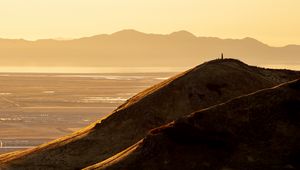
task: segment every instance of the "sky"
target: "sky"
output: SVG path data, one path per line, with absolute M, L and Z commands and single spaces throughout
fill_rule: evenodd
M 204 36 L 226 38 L 237 38 L 252 37 L 257 39 L 272 46 L 283 46 L 289 44 L 300 44 L 300 0 L 0 0 L 0 37 L 2 38 L 34 40 L 48 38 L 76 38 L 90 36 L 105 33 L 109 34 L 124 29 L 134 29 L 142 32 L 149 33 L 168 34 L 175 31 L 186 30 L 198 36 Z

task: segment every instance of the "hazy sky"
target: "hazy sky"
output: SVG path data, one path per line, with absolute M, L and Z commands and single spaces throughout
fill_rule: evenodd
M 276 46 L 280 46 L 288 44 L 300 44 L 300 0 L 0 0 L 0 37 L 5 38 L 23 38 L 33 40 L 43 38 L 73 38 L 94 35 L 104 33 L 110 33 L 125 29 L 134 29 L 148 33 L 160 33 L 167 34 L 179 30 L 186 30 L 191 32 L 198 36 L 214 36 L 224 38 L 237 38 L 252 37 L 271 45 Z

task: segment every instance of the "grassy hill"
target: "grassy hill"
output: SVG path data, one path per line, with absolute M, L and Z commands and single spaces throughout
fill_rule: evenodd
M 177 170 L 185 169 L 194 170 L 205 169 L 209 170 L 218 169 L 253 169 L 257 170 L 272 169 L 276 170 L 291 169 L 300 169 L 300 146 L 299 142 L 300 138 L 300 80 L 296 80 L 285 84 L 233 99 L 228 102 L 211 107 L 191 114 L 168 124 L 152 130 L 145 138 L 133 146 L 109 159 L 85 169 L 113 170 L 118 169 L 135 170 L 133 169 L 148 170 L 156 169 L 165 170 Z
M 299 72 L 284 70 L 276 70 L 260 68 L 247 65 L 237 60 L 229 59 L 223 60 L 216 60 L 204 63 L 200 65 L 141 92 L 127 101 L 106 118 L 99 121 L 82 130 L 75 133 L 29 150 L 7 154 L 0 156 L 0 163 L 2 167 L 30 169 L 76 169 L 83 168 L 104 160 L 118 153 L 134 144 L 144 138 L 149 130 L 165 124 L 196 111 L 202 109 L 225 102 L 235 97 L 251 93 L 261 89 L 272 87 L 285 82 L 296 79 L 300 76 Z

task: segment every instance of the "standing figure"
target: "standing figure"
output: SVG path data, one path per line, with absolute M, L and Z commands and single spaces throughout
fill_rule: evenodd
M 221 54 L 221 58 L 223 61 L 224 57 L 223 53 L 221 53 Z

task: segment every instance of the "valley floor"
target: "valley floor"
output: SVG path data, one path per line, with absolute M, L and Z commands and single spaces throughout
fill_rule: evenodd
M 94 122 L 104 117 L 110 113 L 121 104 L 136 93 L 165 79 L 177 73 L 134 73 L 90 74 L 20 74 L 0 73 L 0 154 L 11 151 L 29 148 L 71 133 Z

